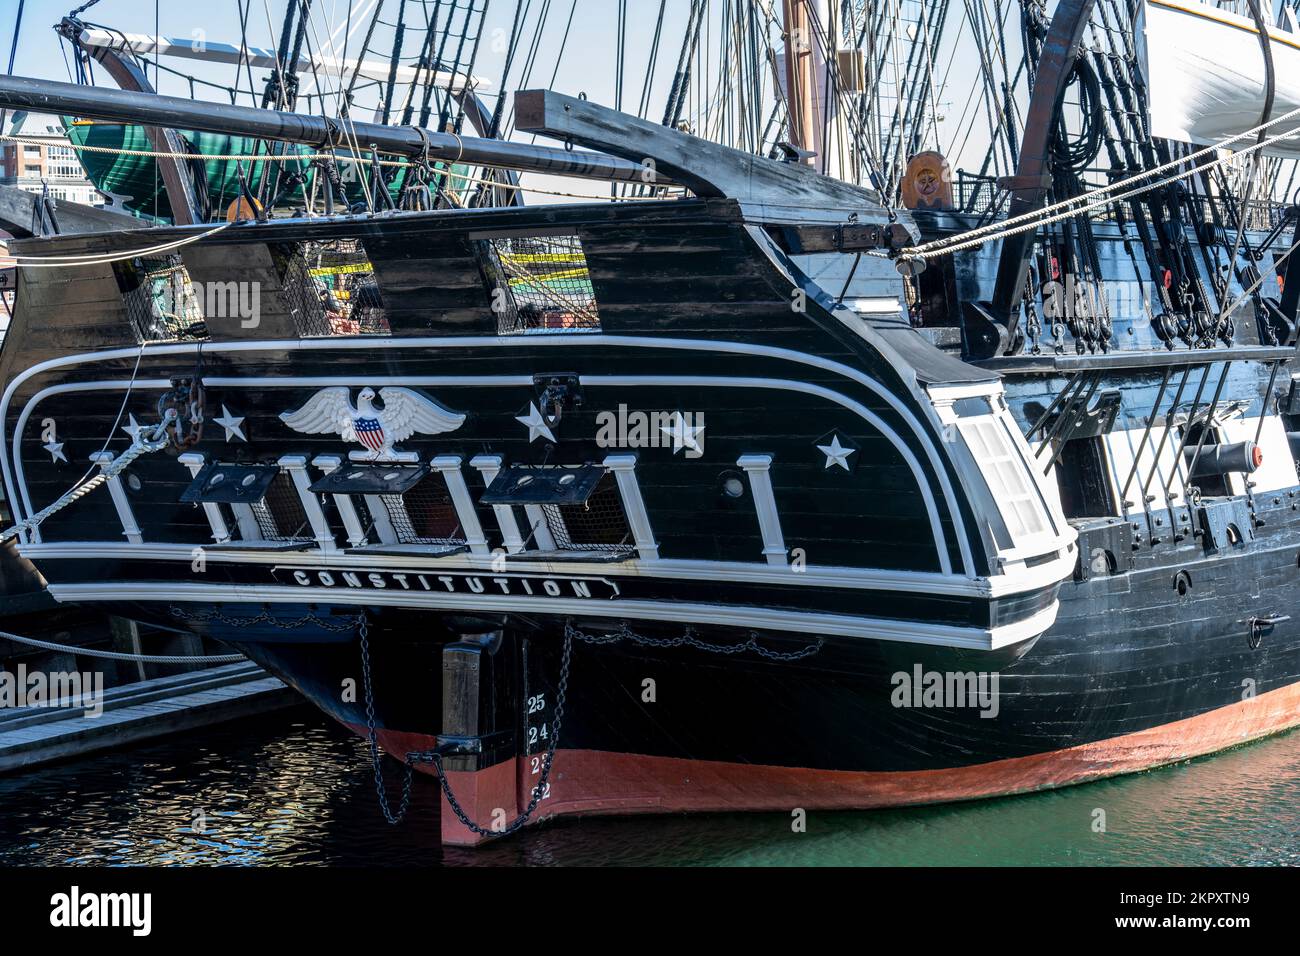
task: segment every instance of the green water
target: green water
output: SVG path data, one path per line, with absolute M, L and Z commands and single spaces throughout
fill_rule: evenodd
M 807 814 L 806 832 L 796 833 L 787 814 L 696 815 L 556 821 L 479 850 L 442 850 L 438 841 L 436 783 L 418 780 L 409 819 L 391 828 L 378 812 L 365 745 L 306 707 L 214 728 L 133 749 L 0 778 L 0 864 L 203 864 L 588 865 L 1300 865 L 1300 731 L 1206 758 L 1113 780 L 1023 797 L 908 810 Z

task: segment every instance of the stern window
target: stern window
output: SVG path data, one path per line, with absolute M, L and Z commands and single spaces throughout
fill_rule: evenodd
M 369 257 L 362 243 L 356 238 L 302 243 L 301 248 L 283 247 L 280 267 L 283 277 L 283 291 L 300 335 L 313 337 L 347 335 L 390 335 L 390 329 L 385 308 Z
M 600 329 L 600 321 L 587 262 L 580 238 L 576 235 L 498 237 L 480 240 L 479 247 L 484 271 L 488 279 L 499 335 L 595 331 Z
M 542 508 L 549 529 L 557 547 L 561 550 L 627 551 L 631 548 L 631 533 L 615 480 L 610 474 L 606 473 L 586 501 L 580 504 L 544 504 Z
M 445 480 L 438 473 L 426 473 L 416 484 L 403 494 L 381 496 L 399 542 L 403 544 L 460 544 L 464 542 L 460 523 Z
M 1037 491 L 1030 486 L 1028 477 L 1021 462 L 996 419 L 989 417 L 981 419 L 964 418 L 958 420 L 958 426 L 989 486 L 999 510 L 1014 541 L 1021 545 L 1026 539 L 1050 533 Z
M 205 339 L 209 338 L 201 302 L 180 255 L 173 254 L 159 257 L 140 257 L 112 264 L 128 314 L 139 341 L 146 342 Z
M 312 533 L 309 520 L 296 487 L 287 472 L 279 471 L 271 482 L 262 499 L 252 503 L 251 507 L 263 539 L 278 542 L 306 542 L 311 540 Z

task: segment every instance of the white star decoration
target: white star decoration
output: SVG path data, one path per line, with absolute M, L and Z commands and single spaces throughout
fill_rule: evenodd
M 214 417 L 213 421 L 225 430 L 225 439 L 228 443 L 234 437 L 242 441 L 247 441 L 241 427 L 246 417 L 240 416 L 234 416 L 223 403 L 221 407 L 222 413 L 221 417 Z
M 131 438 L 133 442 L 137 440 L 138 435 L 142 427 L 135 418 L 134 414 L 130 414 L 128 424 L 120 428 Z
M 830 445 L 817 445 L 818 449 L 827 456 L 825 466 L 826 470 L 835 465 L 841 466 L 844 470 L 849 471 L 848 457 L 858 450 L 846 447 L 840 444 L 838 435 L 833 435 Z
M 554 436 L 535 403 L 530 403 L 528 415 L 516 416 L 516 420 L 528 427 L 529 431 L 529 443 L 533 442 L 539 437 L 543 437 L 553 443 L 557 442 Z
M 52 463 L 56 463 L 60 461 L 68 462 L 62 450 L 64 446 L 63 443 L 51 441 L 42 447 L 52 455 Z
M 699 440 L 699 436 L 704 430 L 704 426 L 692 426 L 687 424 L 683 415 L 679 412 L 675 412 L 672 425 L 661 425 L 661 432 L 672 438 L 674 454 L 688 448 L 694 452 L 701 453 L 702 449 Z

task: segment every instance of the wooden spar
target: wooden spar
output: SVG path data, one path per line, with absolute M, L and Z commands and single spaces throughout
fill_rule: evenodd
M 886 220 L 877 192 L 821 174 L 804 165 L 765 158 L 687 134 L 583 100 L 544 90 L 529 90 L 516 93 L 516 129 L 565 139 L 637 161 L 645 181 L 662 185 L 666 179 L 680 183 L 700 197 L 727 197 L 752 207 L 760 206 L 779 218 L 783 211 L 798 210 L 799 221 L 821 218 L 844 222 L 846 210 L 857 214 L 861 223 Z
M 805 0 L 784 0 L 784 24 L 786 91 L 786 103 L 789 120 L 788 133 L 791 144 L 805 151 L 814 151 L 816 140 L 814 128 L 814 100 L 815 78 L 813 74 L 812 38 Z M 810 155 L 798 161 L 809 165 L 813 164 L 815 158 Z
M 180 226 L 204 221 L 198 188 L 187 159 L 173 155 L 157 159 L 157 169 L 165 187 L 174 223 Z M 122 90 L 151 94 L 156 92 L 136 59 L 117 48 L 105 46 L 90 49 L 90 55 L 101 64 Z M 177 129 L 159 126 L 146 126 L 145 132 L 154 151 L 175 154 L 186 154 L 185 144 Z M 57 28 L 67 36 L 72 21 L 66 20 Z
M 1080 42 L 1095 0 L 1061 0 L 1051 21 L 1039 63 L 1026 116 L 1016 173 L 1006 184 L 1011 196 L 1007 217 L 1012 218 L 1044 207 L 1050 186 L 1050 161 L 1051 137 L 1057 126 L 1064 92 L 1078 55 Z M 1021 302 L 1036 232 L 1032 229 L 1006 238 L 1003 243 L 991 308 L 993 319 L 1011 329 Z
M 466 137 L 408 126 L 392 126 L 272 110 L 86 86 L 18 76 L 0 75 L 0 107 L 77 116 L 99 120 L 211 132 L 304 144 L 323 149 L 355 142 L 364 151 L 372 145 L 381 152 L 420 157 L 426 149 L 431 160 L 514 169 L 596 180 L 641 181 L 644 170 L 642 164 L 604 154 L 491 139 Z M 658 182 L 672 184 L 665 175 Z

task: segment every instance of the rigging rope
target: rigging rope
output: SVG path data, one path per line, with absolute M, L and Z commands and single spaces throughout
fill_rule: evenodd
M 222 162 L 249 161 L 260 162 L 294 162 L 333 161 L 370 166 L 374 162 L 360 156 L 352 156 L 339 160 L 337 153 L 291 153 L 270 155 L 252 154 L 202 154 L 203 161 Z M 496 188 L 596 201 L 611 198 L 595 194 L 582 194 L 500 182 L 446 169 L 439 174 L 469 183 L 486 184 Z M 95 152 L 143 158 L 196 158 L 194 154 L 85 145 L 69 144 L 68 148 L 79 151 Z M 422 162 L 415 160 L 379 160 L 378 166 L 389 167 L 421 168 Z M 40 144 L 38 140 L 12 135 L 0 135 L 0 141 Z M 146 254 L 151 250 L 142 250 L 134 255 Z M 633 198 L 669 198 L 656 196 L 642 197 Z M 489 168 L 486 163 L 477 165 Z M 232 224 L 227 222 L 221 228 Z
M 902 250 L 901 257 L 907 259 L 921 259 L 976 247 L 990 241 L 1011 236 L 1077 215 L 1193 176 L 1214 168 L 1233 165 L 1263 148 L 1279 141 L 1300 137 L 1300 126 L 1268 137 L 1231 154 L 1114 196 L 1109 195 L 1120 189 L 1148 179 L 1222 149 L 1228 144 L 1258 133 L 1263 129 L 1300 116 L 1300 107 L 1283 115 L 1183 157 L 1175 158 L 1152 169 L 1004 221 Z
M 108 264 L 133 258 L 150 257 L 205 239 L 234 224 L 227 222 L 192 236 L 151 247 L 120 252 L 91 255 L 53 256 L 12 256 L 16 264 L 24 268 L 50 268 Z
M 247 661 L 246 657 L 242 654 L 207 656 L 162 655 L 149 655 L 107 651 L 50 642 L 22 636 L 6 631 L 0 631 L 0 637 L 18 643 L 42 649 L 104 659 L 145 663 L 166 664 L 226 664 Z

